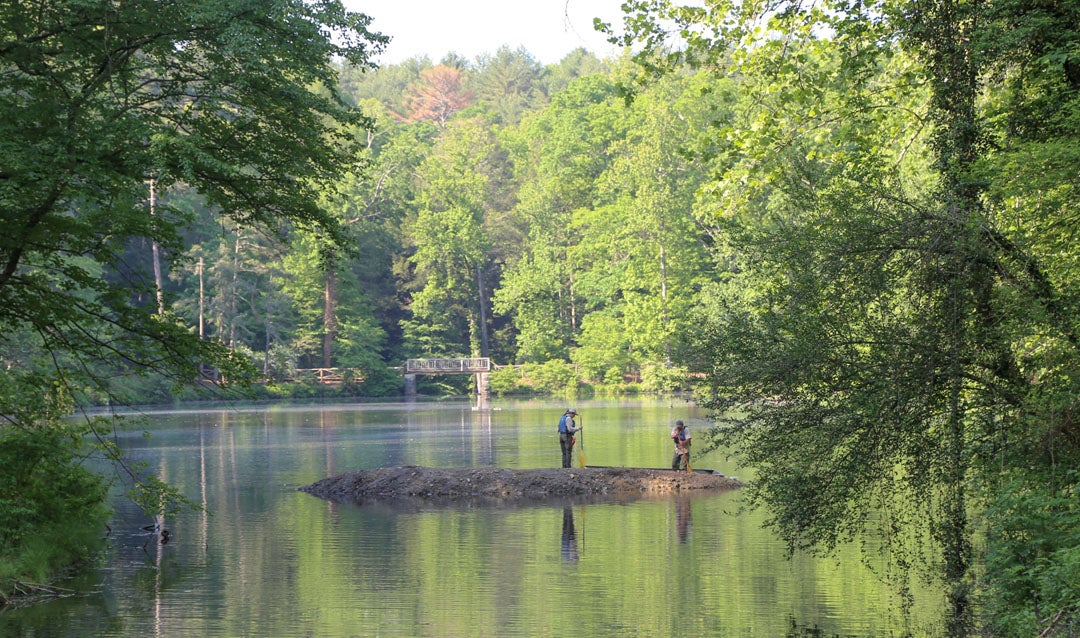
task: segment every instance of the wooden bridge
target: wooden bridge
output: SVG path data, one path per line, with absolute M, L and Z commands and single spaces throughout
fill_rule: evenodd
M 405 366 L 404 374 L 460 374 L 490 372 L 494 367 L 490 359 L 485 357 L 477 358 L 443 358 L 421 359 L 407 359 Z
M 416 374 L 473 374 L 476 382 L 475 386 L 477 396 L 485 400 L 490 394 L 488 382 L 488 375 L 492 370 L 497 368 L 488 357 L 474 357 L 472 358 L 449 358 L 407 359 L 404 367 L 405 385 L 405 396 L 416 396 Z

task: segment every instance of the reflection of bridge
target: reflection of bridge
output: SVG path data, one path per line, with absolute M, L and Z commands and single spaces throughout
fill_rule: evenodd
M 416 396 L 416 374 L 473 374 L 475 378 L 475 385 L 477 396 L 482 399 L 488 398 L 489 394 L 488 376 L 491 370 L 497 368 L 488 357 L 475 357 L 471 358 L 443 358 L 421 359 L 408 359 L 404 367 L 405 385 L 405 396 Z
M 291 380 L 300 381 L 313 382 L 326 385 L 340 385 L 347 379 L 357 382 L 363 381 L 364 376 L 359 368 L 338 368 L 316 368 L 304 369 L 296 368 L 295 374 Z

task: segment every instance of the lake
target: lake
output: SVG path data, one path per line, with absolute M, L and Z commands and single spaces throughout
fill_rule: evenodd
M 567 403 L 535 400 L 494 400 L 490 410 L 474 410 L 467 401 L 207 407 L 143 411 L 144 421 L 120 433 L 122 448 L 207 511 L 190 511 L 163 522 L 171 535 L 164 546 L 145 527 L 155 523 L 125 500 L 118 485 L 108 549 L 94 568 L 63 584 L 81 595 L 0 613 L 0 636 L 65 637 L 126 637 L 581 636 L 941 636 L 941 592 L 919 587 L 909 605 L 874 574 L 883 567 L 862 559 L 857 543 L 826 559 L 797 553 L 790 561 L 782 542 L 761 526 L 768 513 L 742 511 L 740 491 L 638 500 L 629 503 L 597 502 L 511 507 L 389 507 L 334 504 L 297 491 L 299 487 L 347 470 L 406 465 L 441 467 L 490 466 L 513 468 L 558 467 L 561 458 L 555 426 Z M 699 437 L 708 423 L 704 411 L 682 398 L 578 401 L 583 447 L 588 465 L 667 467 L 671 459 L 670 430 L 675 419 L 683 418 Z M 692 466 L 739 475 L 722 450 L 692 456 Z

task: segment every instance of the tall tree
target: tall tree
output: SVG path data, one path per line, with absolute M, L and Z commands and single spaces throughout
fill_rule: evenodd
M 521 185 L 515 213 L 526 235 L 519 252 L 508 256 L 506 270 L 495 299 L 496 311 L 512 317 L 518 334 L 517 361 L 542 362 L 555 358 L 569 360 L 569 349 L 575 342 L 585 308 L 584 302 L 576 297 L 575 280 L 580 267 L 572 261 L 572 249 L 580 242 L 580 233 L 570 224 L 575 210 L 594 206 L 597 199 L 598 179 L 612 161 L 611 148 L 624 133 L 625 119 L 615 82 L 603 75 L 591 75 L 574 80 L 566 90 L 553 96 L 551 104 L 543 110 L 526 118 L 514 133 L 514 162 Z
M 428 121 L 440 128 L 444 128 L 454 114 L 471 104 L 473 97 L 471 92 L 465 90 L 462 85 L 462 75 L 459 69 L 444 65 L 438 65 L 433 68 L 422 70 L 420 81 L 410 86 L 405 95 L 405 103 L 406 113 L 402 116 L 404 120 L 412 122 Z
M 479 119 L 455 120 L 442 134 L 419 171 L 421 181 L 420 208 L 408 231 L 415 250 L 411 258 L 421 288 L 413 295 L 411 308 L 415 323 L 442 326 L 440 330 L 451 342 L 442 344 L 442 348 L 473 356 L 489 356 L 490 292 L 493 283 L 485 277 L 489 272 L 491 243 L 488 219 L 495 211 L 489 209 L 502 162 L 493 131 Z
M 404 101 L 409 87 L 420 79 L 422 70 L 431 68 L 432 62 L 425 56 L 406 60 L 398 64 L 384 65 L 374 70 L 365 66 L 341 65 L 338 84 L 339 89 L 349 102 L 359 106 L 364 100 L 375 99 L 382 103 L 386 109 L 396 113 L 405 113 Z
M 387 349 L 381 353 L 386 362 L 401 362 L 401 321 L 405 318 L 404 300 L 398 275 L 407 258 L 403 226 L 406 219 L 414 209 L 418 194 L 417 170 L 430 150 L 436 130 L 430 123 L 395 125 L 389 117 L 379 117 L 375 143 L 371 146 L 372 164 L 364 174 L 349 174 L 341 185 L 344 209 L 341 214 L 351 230 L 356 256 L 349 259 L 351 268 L 382 329 L 388 336 Z
M 1080 622 L 1080 561 L 1080 541 L 1069 531 L 1080 528 L 1080 508 L 1075 497 L 1080 480 L 1074 469 L 1080 461 L 1080 428 L 1077 421 L 1080 356 L 1078 306 L 1080 302 L 1080 205 L 1080 182 L 1075 168 L 1080 156 L 1080 8 L 1074 3 L 1030 3 L 996 2 L 986 7 L 975 44 L 991 81 L 978 105 L 986 143 L 973 173 L 986 188 L 983 204 L 988 218 L 994 221 L 993 236 L 983 236 L 997 248 L 1002 277 L 1018 294 L 1011 298 L 1003 329 L 1014 335 L 1010 345 L 1021 375 L 1030 382 L 1018 386 L 1025 392 L 1013 427 L 997 429 L 997 454 L 987 455 L 988 465 L 983 471 L 998 479 L 983 491 L 989 499 L 989 608 L 994 612 L 993 630 L 999 635 L 1068 635 Z
M 599 197 L 595 209 L 581 209 L 575 214 L 574 225 L 583 234 L 575 260 L 584 265 L 577 288 L 593 311 L 582 320 L 583 330 L 574 359 L 598 378 L 609 372 L 618 378 L 627 373 L 638 373 L 643 362 L 651 362 L 670 367 L 677 332 L 684 322 L 707 264 L 703 236 L 694 217 L 694 194 L 704 175 L 703 166 L 687 160 L 698 134 L 709 122 L 711 101 L 701 96 L 701 80 L 690 81 L 685 77 L 671 77 L 645 91 L 625 111 L 628 131 L 611 148 L 612 164 L 598 179 Z M 602 317 L 605 324 L 615 322 L 625 343 L 614 349 L 608 327 L 595 331 L 588 324 Z
M 546 67 L 543 80 L 545 87 L 545 94 L 552 96 L 563 90 L 575 79 L 579 77 L 595 75 L 604 75 L 607 71 L 607 65 L 590 52 L 583 48 L 577 48 L 569 53 L 557 63 Z
M 472 75 L 471 83 L 475 88 L 475 94 L 478 102 L 489 105 L 497 116 L 497 122 L 504 124 L 517 124 L 526 110 L 538 108 L 546 99 L 542 87 L 543 67 L 523 48 L 512 50 L 506 46 L 501 46 L 493 56 L 481 56 L 478 60 L 477 69 Z
M 365 121 L 333 93 L 338 58 L 363 67 L 386 39 L 367 30 L 369 19 L 333 1 L 243 0 L 223 4 L 214 0 L 166 3 L 143 0 L 121 3 L 72 0 L 0 4 L 0 144 L 4 158 L 0 186 L 0 344 L 17 334 L 31 334 L 51 357 L 35 364 L 1 365 L 0 382 L 25 384 L 22 392 L 3 392 L 4 438 L 14 431 L 43 433 L 59 426 L 56 410 L 44 408 L 41 388 L 57 388 L 56 396 L 69 396 L 84 388 L 104 388 L 107 381 L 94 373 L 120 363 L 134 369 L 156 369 L 186 380 L 194 379 L 201 361 L 237 369 L 225 346 L 202 340 L 178 323 L 135 300 L 149 291 L 144 282 L 104 277 L 122 270 L 121 251 L 132 237 L 156 241 L 172 255 L 183 254 L 179 231 L 184 220 L 163 211 L 151 217 L 145 207 L 147 178 L 155 176 L 159 190 L 181 181 L 200 194 L 215 211 L 246 226 L 264 225 L 276 230 L 282 220 L 339 235 L 333 219 L 319 207 L 316 194 L 355 158 L 356 145 L 341 126 Z M 153 510 L 165 507 L 158 494 L 143 502 Z M 50 444 L 83 438 L 47 438 Z
M 721 2 L 704 9 L 667 3 L 630 2 L 629 35 L 657 44 L 662 21 L 675 21 L 688 46 L 662 50 L 652 46 L 639 58 L 649 73 L 686 60 L 740 73 L 748 96 L 744 121 L 716 138 L 722 178 L 712 187 L 714 220 L 729 235 L 727 263 L 738 268 L 719 299 L 713 299 L 701 362 L 714 374 L 715 409 L 729 411 L 716 435 L 733 444 L 759 472 L 753 493 L 776 512 L 773 521 L 794 547 L 835 543 L 870 521 L 873 509 L 885 514 L 880 523 L 923 528 L 939 552 L 958 635 L 969 627 L 972 552 L 970 510 L 980 496 L 995 493 L 1002 474 L 1025 473 L 1041 458 L 1028 445 L 1030 412 L 1049 415 L 1040 396 L 1071 388 L 1074 407 L 1077 384 L 1051 373 L 1061 361 L 1077 363 L 1075 297 L 1048 273 L 1061 272 L 1058 258 L 1029 249 L 1023 219 L 987 207 L 998 150 L 1018 141 L 1009 116 L 1015 104 L 1049 104 L 1025 92 L 1011 105 L 986 85 L 992 70 L 1008 77 L 1027 68 L 1047 69 L 1035 83 L 1070 102 L 1070 65 L 1075 63 L 1075 15 L 1051 9 L 1028 21 L 1017 3 L 932 0 L 892 3 L 830 3 L 807 11 L 798 5 L 749 7 Z M 1016 46 L 1028 33 L 1041 32 L 1048 23 L 1065 29 L 1052 45 Z M 1076 144 L 1074 119 L 1050 107 L 1064 145 Z M 1054 350 L 1056 362 L 1025 354 L 1031 347 Z M 1067 208 L 1052 212 L 1061 228 L 1074 226 Z M 1056 453 L 1075 459 L 1077 446 L 1061 446 Z

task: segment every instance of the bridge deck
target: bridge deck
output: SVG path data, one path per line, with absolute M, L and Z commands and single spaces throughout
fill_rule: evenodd
M 476 358 L 443 358 L 421 359 L 407 359 L 405 366 L 404 374 L 461 374 L 485 372 L 490 372 L 493 368 L 490 358 L 484 357 Z

